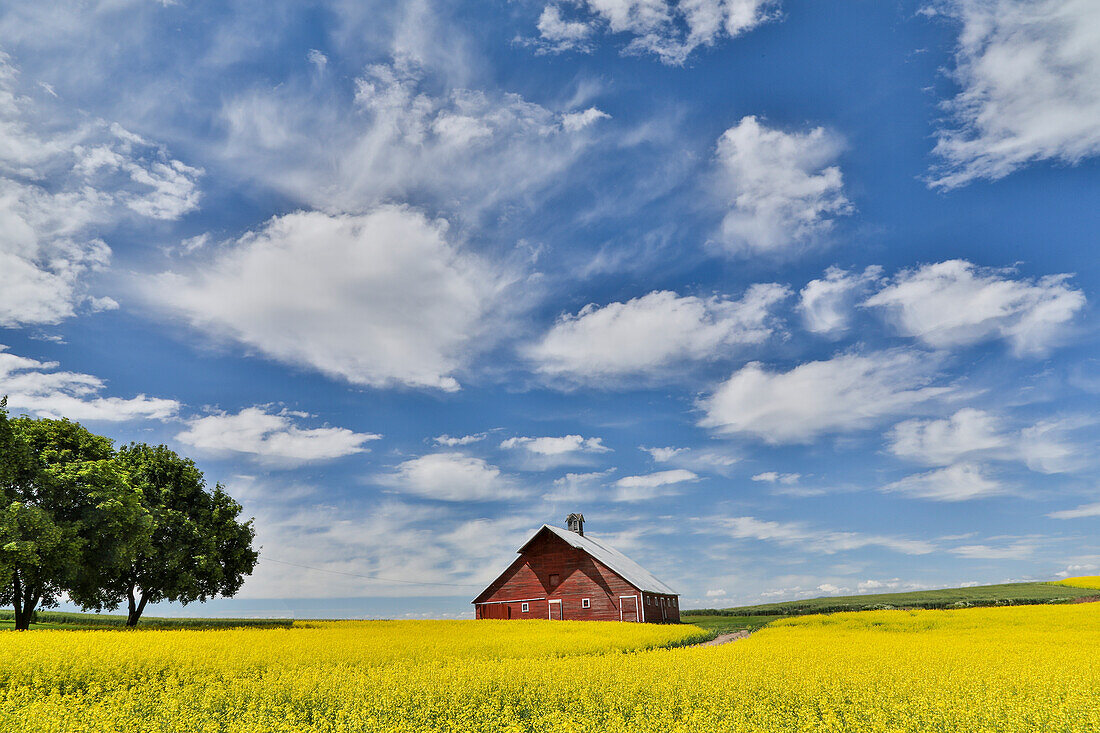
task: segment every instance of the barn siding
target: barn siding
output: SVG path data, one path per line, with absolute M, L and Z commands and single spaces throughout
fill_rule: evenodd
M 474 601 L 476 618 L 510 618 L 529 618 L 548 619 L 550 601 L 561 601 L 563 618 L 567 620 L 620 620 L 619 597 L 633 595 L 638 597 L 639 618 L 644 611 L 647 622 L 662 622 L 661 614 L 651 615 L 651 610 L 657 610 L 658 606 L 645 606 L 644 594 L 613 571 L 586 553 L 570 545 L 547 531 L 540 536 Z M 678 609 L 666 607 L 665 621 L 679 621 Z M 529 613 L 521 613 L 521 599 L 542 599 L 529 601 Z M 560 581 L 556 587 L 550 588 L 551 574 L 558 574 Z M 581 604 L 584 598 L 590 599 L 591 607 L 585 610 Z M 490 609 L 489 605 L 502 607 Z

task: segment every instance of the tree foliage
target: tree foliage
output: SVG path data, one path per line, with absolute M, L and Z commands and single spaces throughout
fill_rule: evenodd
M 84 593 L 92 591 L 87 579 L 130 560 L 149 533 L 150 524 L 136 492 L 115 459 L 111 441 L 67 420 L 21 418 L 9 419 L 5 411 L 0 419 L 4 424 L 0 432 L 5 440 L 2 475 L 6 477 L 0 515 L 0 562 L 6 581 L 0 599 L 16 608 L 16 629 L 27 629 L 35 608 L 54 606 L 64 591 L 77 603 L 84 603 Z
M 63 593 L 84 609 L 113 609 L 128 601 L 128 626 L 136 624 L 147 603 L 166 600 L 186 603 L 235 594 L 257 562 L 252 521 L 239 522 L 241 507 L 219 485 L 207 492 L 203 476 L 193 462 L 164 447 L 133 444 L 116 451 L 111 441 L 67 419 L 8 418 L 5 400 L 0 400 L 0 602 L 15 607 L 16 629 L 27 629 L 36 608 L 55 606 Z
M 203 475 L 190 459 L 184 458 L 162 445 L 132 444 L 119 449 L 118 460 L 134 486 L 140 488 L 143 505 L 153 524 L 149 540 L 126 566 L 119 566 L 112 577 L 96 581 L 104 596 L 87 607 L 115 608 L 125 599 L 128 609 L 128 625 L 135 625 L 148 603 L 168 600 L 185 604 L 198 600 L 204 601 L 217 595 L 233 596 L 257 563 L 258 555 L 252 548 L 254 533 L 251 520 L 239 522 L 241 506 L 228 495 L 220 484 L 207 492 Z

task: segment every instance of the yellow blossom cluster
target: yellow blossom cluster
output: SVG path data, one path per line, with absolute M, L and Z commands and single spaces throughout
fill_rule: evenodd
M 291 628 L 188 631 L 42 631 L 0 634 L 0 729 L 27 733 L 92 731 L 327 732 L 363 731 L 479 733 L 487 731 L 558 733 L 704 731 L 1100 731 L 1100 603 L 933 611 L 877 611 L 782 619 L 744 640 L 721 646 L 662 648 L 699 637 L 696 627 L 548 621 L 370 622 L 304 623 Z
M 1062 579 L 1064 580 L 1055 581 L 1056 584 L 1079 588 L 1094 589 L 1100 590 L 1100 576 L 1080 576 Z

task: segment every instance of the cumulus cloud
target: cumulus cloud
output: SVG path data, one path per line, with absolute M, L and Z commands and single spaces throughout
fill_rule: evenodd
M 948 465 L 966 455 L 985 454 L 1007 448 L 1010 444 L 1010 438 L 1002 432 L 997 419 L 985 411 L 965 407 L 946 419 L 929 420 L 915 419 L 899 423 L 891 430 L 889 450 L 897 456 L 932 465 Z
M 861 273 L 850 272 L 837 267 L 828 268 L 823 278 L 809 281 L 799 294 L 798 309 L 801 313 L 804 325 L 808 331 L 827 336 L 836 336 L 848 330 L 856 302 L 867 289 L 881 277 L 882 267 L 869 266 Z
M 748 116 L 724 132 L 718 142 L 716 156 L 718 173 L 713 194 L 726 212 L 717 235 L 718 242 L 725 251 L 734 255 L 774 254 L 783 255 L 799 251 L 833 227 L 835 218 L 850 213 L 854 208 L 845 195 L 841 170 L 835 163 L 844 146 L 840 136 L 819 127 L 804 133 L 784 131 L 766 127 L 754 116 Z
M 686 469 L 672 469 L 643 475 L 628 476 L 618 479 L 614 484 L 616 491 L 613 497 L 615 501 L 624 502 L 645 501 L 664 496 L 674 495 L 678 493 L 678 486 L 685 483 L 698 480 L 698 475 Z
M 696 48 L 712 45 L 721 40 L 736 37 L 779 16 L 779 0 L 581 0 L 570 4 L 576 8 L 578 18 L 566 20 L 561 13 L 562 3 L 556 2 L 546 5 L 538 21 L 539 40 L 538 49 L 545 51 L 588 50 L 586 42 L 595 29 L 612 34 L 629 34 L 632 38 L 623 52 L 653 54 L 666 64 L 682 65 Z
M 74 420 L 114 422 L 143 419 L 170 419 L 178 413 L 180 405 L 176 400 L 148 397 L 142 393 L 132 398 L 108 397 L 100 396 L 107 386 L 105 381 L 92 375 L 58 370 L 58 362 L 44 362 L 10 353 L 7 346 L 0 345 L 0 396 L 8 395 L 8 408 L 14 412 L 24 411 L 35 416 L 54 418 L 66 417 Z
M 983 498 L 1005 493 L 1006 489 L 999 481 L 986 475 L 985 469 L 977 464 L 964 462 L 923 473 L 910 476 L 884 486 L 880 490 L 886 493 L 899 493 L 915 498 L 949 502 L 955 502 Z
M 185 317 L 195 328 L 241 342 L 283 362 L 310 367 L 328 375 L 369 386 L 405 385 L 455 391 L 460 386 L 452 374 L 463 367 L 486 327 L 507 281 L 502 271 L 454 244 L 447 238 L 446 225 L 405 207 L 384 207 L 363 215 L 330 215 L 319 212 L 299 212 L 273 218 L 260 229 L 245 236 L 190 274 L 166 273 L 151 279 L 146 294 L 151 302 Z
M 750 516 L 707 518 L 708 532 L 738 539 L 748 539 L 769 542 L 794 547 L 806 552 L 832 554 L 872 547 L 879 547 L 904 554 L 915 555 L 927 554 L 935 551 L 935 546 L 928 542 L 889 536 L 817 529 L 800 522 L 782 522 L 763 520 Z
M 1056 343 L 1067 325 L 1084 306 L 1086 301 L 1084 294 L 1068 284 L 1069 274 L 1053 275 L 1035 279 L 1012 279 L 1003 271 L 978 267 L 964 260 L 951 260 L 900 272 L 889 285 L 866 300 L 864 306 L 882 309 L 901 334 L 914 337 L 933 348 L 947 348 L 996 339 L 1008 340 L 1017 355 L 1045 353 Z
M 501 442 L 500 449 L 518 451 L 521 459 L 520 467 L 525 470 L 541 471 L 559 466 L 592 464 L 596 455 L 610 453 L 611 449 L 603 445 L 601 437 L 586 437 L 576 434 L 557 437 L 512 437 Z
M 929 385 L 936 371 L 936 362 L 927 355 L 905 350 L 890 350 L 864 354 L 850 353 L 838 355 L 829 360 L 805 363 L 785 372 L 768 371 L 761 363 L 752 362 L 736 372 L 700 403 L 705 414 L 699 424 L 722 434 L 737 434 L 753 436 L 772 444 L 809 443 L 823 434 L 863 429 L 948 392 L 950 388 Z
M 345 428 L 332 427 L 304 428 L 297 426 L 293 418 L 299 416 L 284 411 L 275 414 L 262 407 L 250 407 L 233 414 L 223 412 L 189 420 L 187 429 L 174 436 L 179 441 L 204 451 L 215 453 L 230 452 L 248 454 L 266 463 L 290 467 L 318 461 L 330 460 L 366 451 L 366 442 L 380 439 L 381 435 L 370 433 L 357 433 Z
M 931 420 L 915 419 L 901 422 L 889 433 L 890 451 L 900 457 L 931 465 L 946 466 L 964 458 L 980 458 L 1021 461 L 1034 471 L 1042 473 L 1064 473 L 1080 466 L 1082 450 L 1066 437 L 1073 430 L 1091 421 L 1071 418 L 1047 419 L 1017 431 L 1004 431 L 998 418 L 984 411 L 972 408 L 964 408 L 948 418 Z
M 1100 6 L 1092 0 L 943 0 L 932 6 L 955 18 L 961 24 L 954 75 L 961 91 L 945 105 L 952 118 L 939 130 L 935 152 L 944 162 L 932 171 L 930 185 L 943 189 L 955 188 L 980 178 L 996 180 L 1032 162 L 1046 160 L 1072 164 L 1100 153 Z
M 575 315 L 564 314 L 541 340 L 525 349 L 525 354 L 542 374 L 579 381 L 596 381 L 629 376 L 657 376 L 680 362 L 719 358 L 740 345 L 761 343 L 774 332 L 772 307 L 790 295 L 787 287 L 776 284 L 757 284 L 749 288 L 740 300 L 711 297 L 681 296 L 669 291 L 656 291 L 623 303 L 618 301 L 601 307 L 591 303 Z
M 326 210 L 359 213 L 386 202 L 414 199 L 449 211 L 451 215 L 475 219 L 488 208 L 518 200 L 563 181 L 563 173 L 590 144 L 589 127 L 603 114 L 596 110 L 557 112 L 528 101 L 518 95 L 451 86 L 406 55 L 390 63 L 370 65 L 355 82 L 355 97 L 318 97 L 316 88 L 285 84 L 273 89 L 254 89 L 227 100 L 222 111 L 227 134 L 221 152 L 229 164 L 305 205 Z
M 544 6 L 537 22 L 537 28 L 541 42 L 535 45 L 540 50 L 546 52 L 560 52 L 573 50 L 585 51 L 590 48 L 589 38 L 593 35 L 594 26 L 592 22 L 581 20 L 571 20 L 564 17 L 560 7 L 554 4 Z
M 376 477 L 379 483 L 407 493 L 438 500 L 455 502 L 474 501 L 491 501 L 513 498 L 521 494 L 514 482 L 502 474 L 500 469 L 477 457 L 470 456 L 460 452 L 439 452 L 425 455 L 400 463 L 393 472 Z
M 558 437 L 513 437 L 502 441 L 500 447 L 504 449 L 522 449 L 535 454 L 546 456 L 560 456 L 564 454 L 583 452 L 584 453 L 606 453 L 612 450 L 602 444 L 602 438 L 591 437 L 587 438 L 575 434 Z
M 102 236 L 128 217 L 139 216 L 162 220 L 176 219 L 197 207 L 200 195 L 195 182 L 202 171 L 171 158 L 164 149 L 120 127 L 101 120 L 73 119 L 77 116 L 54 99 L 45 106 L 20 93 L 19 74 L 7 55 L 0 51 L 0 328 L 32 324 L 54 324 L 72 316 L 86 298 L 81 280 L 87 273 L 106 268 L 112 253 Z

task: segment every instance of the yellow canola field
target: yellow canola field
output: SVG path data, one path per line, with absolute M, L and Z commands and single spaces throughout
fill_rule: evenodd
M 294 628 L 187 631 L 45 631 L 0 634 L 0 731 L 446 731 L 450 732 L 519 731 L 586 733 L 609 731 L 1100 731 L 1100 603 L 942 611 L 881 611 L 783 619 L 741 641 L 719 647 L 651 648 L 692 638 L 695 628 L 550 621 L 352 622 L 305 624 Z
M 1100 589 L 1100 576 L 1080 576 L 1063 579 L 1059 581 L 1055 581 L 1056 584 L 1079 588 L 1094 589 Z

